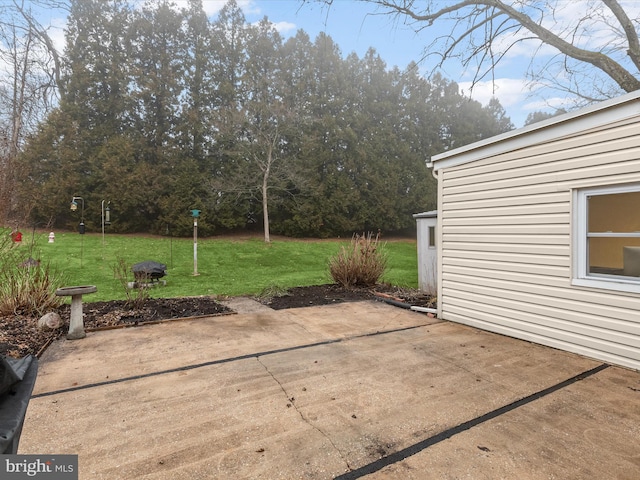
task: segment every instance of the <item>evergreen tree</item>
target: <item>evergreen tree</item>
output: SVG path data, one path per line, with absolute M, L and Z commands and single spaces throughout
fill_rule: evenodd
M 216 50 L 213 41 L 211 27 L 202 6 L 202 0 L 189 0 L 189 6 L 183 13 L 185 17 L 184 36 L 185 43 L 182 60 L 182 65 L 184 69 L 184 89 L 178 129 L 180 131 L 182 152 L 189 155 L 198 162 L 200 168 L 204 168 L 206 164 L 206 158 L 213 148 L 214 139 L 209 130 L 211 123 L 211 109 L 215 108 L 214 63 L 213 55 Z
M 221 10 L 212 27 L 212 37 L 215 50 L 213 59 L 214 83 L 216 92 L 212 114 L 211 130 L 215 133 L 215 151 L 211 152 L 210 180 L 211 194 L 209 208 L 214 214 L 217 228 L 234 229 L 246 227 L 248 219 L 253 217 L 253 206 L 251 197 L 241 185 L 237 187 L 227 180 L 234 178 L 241 178 L 245 165 L 242 160 L 242 153 L 238 143 L 238 135 L 242 122 L 241 109 L 246 97 L 242 81 L 245 72 L 247 57 L 247 28 L 245 16 L 235 0 L 230 0 Z
M 123 33 L 128 24 L 130 12 L 122 1 L 104 2 L 97 0 L 75 0 L 71 2 L 65 50 L 66 67 L 62 81 L 64 82 L 58 109 L 50 115 L 36 137 L 29 142 L 29 148 L 22 160 L 27 165 L 29 182 L 25 184 L 25 195 L 32 197 L 30 201 L 34 206 L 33 221 L 44 222 L 56 218 L 60 221 L 77 221 L 67 210 L 72 196 L 83 196 L 87 209 L 85 213 L 89 224 L 99 218 L 101 197 L 107 185 L 99 153 L 102 147 L 114 137 L 126 134 L 129 123 L 127 86 L 129 82 L 127 67 L 130 63 Z M 33 188 L 38 188 L 39 198 L 34 196 Z
M 438 75 L 430 80 L 421 77 L 414 63 L 404 71 L 389 68 L 373 49 L 360 58 L 354 52 L 344 59 L 337 43 L 321 32 L 313 42 L 303 30 L 284 42 L 267 18 L 255 25 L 248 25 L 236 0 L 231 0 L 213 21 L 207 18 L 200 0 L 190 0 L 181 11 L 166 0 L 129 7 L 125 0 L 72 0 L 71 5 L 62 92 L 58 108 L 44 121 L 19 158 L 26 170 L 25 181 L 17 194 L 35 222 L 53 222 L 71 227 L 79 220 L 68 208 L 72 195 L 84 198 L 87 229 L 99 228 L 101 200 L 109 200 L 115 214 L 111 230 L 126 232 L 140 231 L 190 236 L 192 224 L 190 209 L 202 210 L 198 228 L 202 234 L 263 226 L 266 242 L 272 233 L 300 236 L 327 237 L 381 229 L 384 234 L 414 230 L 413 213 L 435 207 L 436 184 L 425 165 L 430 156 L 513 128 L 500 103 L 494 99 L 485 107 L 461 95 L 457 84 Z
M 185 44 L 182 27 L 182 17 L 167 0 L 158 3 L 151 1 L 147 2 L 141 11 L 136 12 L 131 32 L 132 51 L 136 52 L 133 61 L 133 82 L 134 88 L 131 95 L 135 103 L 135 127 L 139 135 L 138 140 L 146 145 L 145 160 L 155 165 L 166 165 L 170 163 L 170 154 L 177 148 L 176 131 L 180 102 L 185 74 L 183 61 Z

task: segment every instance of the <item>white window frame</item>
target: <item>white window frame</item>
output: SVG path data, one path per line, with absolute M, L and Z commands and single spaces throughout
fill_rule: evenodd
M 589 273 L 588 262 L 588 244 L 587 240 L 588 234 L 588 197 L 598 195 L 606 195 L 636 192 L 640 192 L 640 183 L 612 185 L 574 189 L 572 194 L 573 208 L 573 227 L 572 232 L 573 238 L 572 285 L 636 293 L 640 293 L 640 279 L 616 275 L 595 274 Z M 636 233 L 612 234 L 593 234 L 590 236 L 611 236 L 640 237 L 640 232 Z

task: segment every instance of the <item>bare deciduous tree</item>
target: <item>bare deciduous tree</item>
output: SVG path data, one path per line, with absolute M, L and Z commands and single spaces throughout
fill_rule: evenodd
M 497 65 L 524 45 L 525 50 L 522 54 L 530 56 L 531 60 L 527 73 L 529 80 L 575 95 L 589 102 L 640 89 L 640 43 L 637 26 L 640 19 L 640 5 L 636 2 L 624 2 L 620 0 L 453 0 L 361 0 L 379 7 L 379 13 L 393 15 L 397 21 L 410 26 L 417 32 L 428 29 L 436 24 L 449 27 L 425 47 L 425 57 L 437 56 L 435 69 L 442 67 L 447 60 L 457 59 L 466 68 L 474 72 L 473 84 L 493 76 Z M 330 6 L 335 0 L 318 0 Z
M 59 57 L 47 32 L 35 19 L 31 12 L 30 7 L 39 2 L 27 2 L 23 0 L 11 0 L 0 4 L 0 127 L 4 133 L 0 142 L 0 222 L 6 221 L 12 207 L 18 166 L 15 161 L 28 134 L 33 132 L 49 110 L 55 98 L 60 76 L 60 62 Z

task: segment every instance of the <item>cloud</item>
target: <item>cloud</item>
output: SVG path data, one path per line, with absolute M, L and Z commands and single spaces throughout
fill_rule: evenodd
M 236 0 L 237 5 L 241 8 L 245 15 L 254 14 L 261 14 L 262 10 L 258 1 L 252 0 Z M 228 0 L 221 0 L 224 4 L 228 3 Z M 213 0 L 216 1 L 220 0 Z
M 203 9 L 207 16 L 210 17 L 216 16 L 228 2 L 228 0 L 202 0 Z M 242 9 L 245 14 L 260 13 L 259 3 L 253 0 L 236 0 L 237 5 Z M 170 3 L 174 3 L 178 9 L 187 9 L 189 4 L 188 0 L 174 0 Z M 144 5 L 144 0 L 137 0 L 139 5 L 140 6 Z
M 55 17 L 57 18 L 52 18 L 50 23 L 51 27 L 48 29 L 48 33 L 54 45 L 55 49 L 59 52 L 63 52 L 66 43 L 64 30 L 67 25 L 67 18 Z
M 281 34 L 290 32 L 298 30 L 296 24 L 289 22 L 283 21 L 281 22 L 273 23 L 274 28 Z
M 289 22 L 284 21 L 280 22 L 272 22 L 269 20 L 270 25 L 279 33 L 285 36 L 290 32 L 296 32 L 297 28 L 296 24 Z M 251 24 L 255 26 L 259 24 L 259 21 L 256 21 Z
M 227 1 L 217 0 L 209 0 L 207 1 L 203 1 L 203 9 L 208 17 L 214 16 L 223 8 Z
M 481 81 L 472 86 L 472 82 L 458 82 L 462 94 L 479 102 L 483 105 L 487 105 L 489 101 L 494 97 L 498 99 L 501 105 L 505 108 L 518 104 L 524 101 L 531 93 L 528 83 L 525 79 L 507 78 L 498 78 L 493 81 Z
M 509 78 L 498 78 L 493 81 L 487 81 L 479 82 L 471 89 L 472 82 L 458 82 L 462 94 L 486 106 L 491 98 L 497 98 L 502 106 L 506 111 L 512 122 L 518 127 L 523 125 L 528 114 L 537 111 L 548 111 L 552 112 L 557 108 L 569 107 L 567 98 L 556 97 L 532 102 L 531 97 L 541 95 L 542 85 L 533 85 L 525 79 Z
M 516 33 L 510 33 L 502 35 L 496 38 L 491 46 L 496 55 L 504 52 L 504 60 L 514 59 L 520 61 L 523 59 L 529 60 L 535 52 L 536 57 L 543 57 L 555 55 L 559 52 L 556 48 L 537 39 L 531 38 L 533 34 L 523 29 Z
M 522 109 L 530 112 L 539 111 L 551 111 L 562 108 L 569 110 L 575 108 L 576 101 L 574 97 L 550 97 L 545 99 L 528 102 L 522 105 Z

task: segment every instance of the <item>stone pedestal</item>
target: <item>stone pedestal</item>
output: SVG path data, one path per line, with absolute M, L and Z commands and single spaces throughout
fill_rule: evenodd
M 84 330 L 82 303 L 82 295 L 97 292 L 97 286 L 86 285 L 88 286 L 80 286 L 64 287 L 56 290 L 56 296 L 71 296 L 72 301 L 71 306 L 69 331 L 66 338 L 70 340 L 83 338 L 87 335 Z

